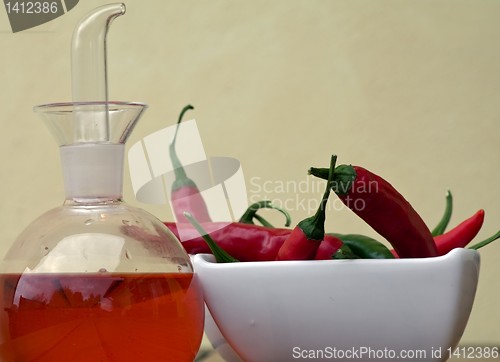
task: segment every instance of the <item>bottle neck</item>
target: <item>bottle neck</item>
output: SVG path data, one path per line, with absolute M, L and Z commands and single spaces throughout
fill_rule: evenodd
M 66 202 L 88 203 L 99 202 L 107 202 L 122 199 L 124 152 L 124 144 L 90 143 L 79 144 L 60 146 L 60 152 L 64 179 L 64 183 Z

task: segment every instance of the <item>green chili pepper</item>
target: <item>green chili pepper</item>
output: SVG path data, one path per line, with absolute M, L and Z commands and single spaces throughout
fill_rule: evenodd
M 354 253 L 350 247 L 345 244 L 344 244 L 332 255 L 332 259 L 359 259 L 359 256 L 358 256 Z
M 356 234 L 339 234 L 333 233 L 333 235 L 340 239 L 344 244 L 350 248 L 354 254 L 360 258 L 367 259 L 390 259 L 395 258 L 391 252 L 385 245 L 378 241 L 370 237 L 364 235 Z

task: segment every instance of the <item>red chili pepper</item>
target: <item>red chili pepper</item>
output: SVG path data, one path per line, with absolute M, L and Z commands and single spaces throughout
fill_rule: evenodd
M 332 187 L 344 204 L 360 217 L 389 242 L 394 248 L 399 256 L 404 258 L 425 257 L 437 256 L 436 247 L 431 233 L 422 219 L 405 198 L 389 183 L 379 176 L 359 166 L 341 165 L 336 168 L 335 173 L 339 175 L 333 180 Z M 309 173 L 325 179 L 325 169 L 310 168 Z
M 174 168 L 175 179 L 172 186 L 171 197 L 172 205 L 177 222 L 187 223 L 187 220 L 184 215 L 184 212 L 188 212 L 194 216 L 199 222 L 209 222 L 211 219 L 205 202 L 197 186 L 193 180 L 188 177 L 176 153 L 175 148 L 178 130 L 184 114 L 187 111 L 195 108 L 188 104 L 181 112 L 178 121 L 177 126 L 173 140 L 169 147 L 169 151 L 172 164 Z
M 484 221 L 484 210 L 480 209 L 475 214 L 444 234 L 434 237 L 438 252 L 439 255 L 444 255 L 455 248 L 464 248 L 471 242 L 481 229 Z
M 299 222 L 285 241 L 278 252 L 276 260 L 302 260 L 313 259 L 321 242 L 325 236 L 325 231 L 324 226 L 325 220 L 326 204 L 330 194 L 331 187 L 331 183 L 335 166 L 336 156 L 332 156 L 329 170 L 329 174 L 325 191 L 316 214 Z
M 270 261 L 275 260 L 279 250 L 287 238 L 293 230 L 284 228 L 271 228 L 258 225 L 240 223 L 236 222 L 230 223 L 223 223 L 214 222 L 202 224 L 208 235 L 212 237 L 222 249 L 232 256 L 241 261 Z M 197 230 L 186 225 L 182 225 L 182 234 L 185 240 L 181 242 L 188 254 L 208 253 L 212 252 Z M 331 259 L 335 253 L 342 244 L 342 241 L 335 236 L 327 234 L 321 243 L 316 254 L 315 259 Z M 172 231 L 175 236 L 179 238 L 179 233 L 176 222 L 165 222 L 164 224 Z
M 271 228 L 258 225 L 240 223 L 236 222 L 229 223 L 219 222 L 210 222 L 201 224 L 208 234 L 216 241 L 219 246 L 229 254 L 242 262 L 247 261 L 270 261 L 275 260 L 279 250 L 285 240 L 290 234 L 292 230 L 285 228 Z M 178 225 L 172 221 L 163 223 L 180 239 L 188 254 L 211 253 L 210 249 L 206 243 L 195 228 L 188 224 Z M 182 240 L 179 234 L 179 229 L 182 230 Z
M 434 237 L 437 250 L 439 256 L 444 255 L 456 248 L 463 248 L 467 246 L 479 232 L 483 224 L 485 211 L 481 209 L 473 215 L 452 229 L 440 235 Z M 399 257 L 395 250 L 390 250 L 395 257 Z
M 330 234 L 326 234 L 323 240 L 320 244 L 316 252 L 314 259 L 317 260 L 331 260 L 337 251 L 342 247 L 343 243 L 340 239 Z

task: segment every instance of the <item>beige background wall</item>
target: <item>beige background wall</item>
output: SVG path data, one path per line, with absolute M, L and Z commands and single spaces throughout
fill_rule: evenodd
M 130 144 L 176 121 L 180 108 L 192 102 L 207 154 L 214 156 L 231 156 L 241 161 L 250 195 L 281 200 L 296 199 L 290 211 L 296 222 L 309 215 L 299 200 L 317 199 L 322 191 L 307 189 L 299 195 L 274 186 L 266 196 L 257 188 L 281 182 L 307 183 L 306 169 L 312 165 L 327 165 L 330 153 L 336 153 L 341 163 L 361 164 L 385 177 L 405 195 L 432 228 L 443 212 L 445 189 L 452 189 L 456 200 L 452 226 L 481 208 L 486 209 L 486 220 L 478 241 L 498 231 L 500 218 L 499 196 L 500 76 L 500 2 L 485 0 L 365 0 L 210 0 L 132 1 L 127 2 L 127 15 L 115 21 L 109 34 L 110 98 L 146 102 L 151 106 L 132 136 Z M 0 215 L 1 255 L 26 224 L 48 209 L 61 204 L 63 196 L 58 151 L 51 136 L 30 109 L 36 104 L 71 100 L 69 49 L 72 29 L 83 14 L 106 1 L 82 0 L 70 13 L 34 29 L 12 35 L 4 10 L 0 11 L 0 127 Z M 476 302 L 462 342 L 466 344 L 500 344 L 499 279 L 500 242 L 482 250 L 482 269 Z M 346 210 L 329 213 L 327 230 L 377 235 Z M 144 207 L 164 219 L 171 218 L 168 208 L 136 203 L 127 176 L 124 193 L 127 200 Z

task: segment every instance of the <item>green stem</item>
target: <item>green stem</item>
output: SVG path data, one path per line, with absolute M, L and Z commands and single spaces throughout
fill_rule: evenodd
M 261 225 L 265 227 L 272 228 L 274 228 L 275 227 L 264 218 L 261 216 L 257 214 L 255 214 L 254 219 L 255 219 L 260 222 Z
M 179 116 L 173 140 L 169 146 L 169 152 L 172 165 L 174 169 L 175 179 L 174 184 L 172 187 L 174 190 L 183 186 L 193 186 L 194 182 L 188 178 L 186 173 L 179 159 L 175 149 L 176 142 L 178 131 L 184 115 L 187 111 L 195 108 L 191 105 L 186 105 L 182 110 Z
M 304 233 L 308 239 L 313 240 L 323 240 L 325 231 L 324 230 L 325 217 L 326 209 L 327 202 L 330 194 L 331 186 L 334 175 L 335 166 L 337 158 L 337 155 L 332 155 L 330 165 L 328 178 L 324 193 L 319 207 L 314 216 L 305 219 L 300 222 L 298 226 Z
M 330 165 L 328 177 L 326 187 L 323 196 L 321 200 L 320 206 L 316 213 L 314 217 L 315 220 L 319 220 L 316 222 L 323 222 L 324 224 L 324 217 L 326 209 L 326 205 L 330 194 L 331 186 L 333 180 L 336 161 L 337 160 L 337 156 L 336 155 L 332 155 Z
M 469 249 L 477 250 L 500 238 L 500 231 L 497 232 L 497 233 L 486 239 L 474 245 L 469 247 Z
M 182 109 L 178 119 L 176 130 L 174 136 L 172 143 L 173 144 L 175 145 L 178 132 L 179 126 L 183 119 L 184 114 L 189 110 L 194 110 L 194 108 L 192 105 L 188 104 Z
M 253 219 L 257 217 L 257 212 L 259 209 L 266 208 L 278 210 L 280 212 L 284 215 L 286 219 L 285 226 L 286 227 L 290 226 L 291 222 L 291 217 L 289 213 L 285 210 L 277 206 L 273 205 L 270 200 L 264 200 L 251 204 L 245 212 L 238 221 L 241 223 L 253 224 Z M 273 226 L 266 221 L 263 222 L 269 225 L 263 225 L 271 227 Z
M 331 186 L 332 190 L 338 195 L 347 195 L 351 190 L 353 184 L 356 178 L 356 172 L 353 166 L 349 165 L 338 165 L 334 171 L 333 182 L 332 180 Z M 322 179 L 328 179 L 329 172 L 329 168 L 320 168 L 312 167 L 308 170 L 308 174 Z
M 225 263 L 240 262 L 233 257 L 220 247 L 208 234 L 197 220 L 188 212 L 184 212 L 184 215 L 193 226 L 197 230 L 208 245 L 218 264 L 219 263 Z
M 432 231 L 432 236 L 435 236 L 442 235 L 445 231 L 450 221 L 452 213 L 453 205 L 453 198 L 450 190 L 448 190 L 446 196 L 446 205 L 444 213 L 440 221 Z

